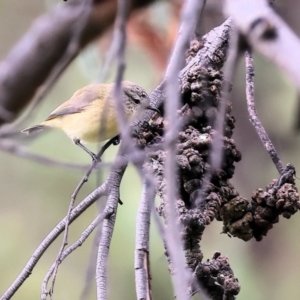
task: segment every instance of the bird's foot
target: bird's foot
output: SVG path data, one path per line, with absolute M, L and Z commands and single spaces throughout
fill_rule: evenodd
M 116 146 L 117 145 L 120 143 L 120 136 L 118 135 L 112 139 L 112 144 Z
M 91 152 L 90 154 L 92 158 L 93 162 L 101 162 L 101 158 L 97 155 Z

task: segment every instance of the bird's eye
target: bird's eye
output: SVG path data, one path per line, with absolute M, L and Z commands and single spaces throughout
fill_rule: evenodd
M 133 100 L 136 104 L 140 104 L 140 100 L 138 99 L 133 99 Z
M 141 96 L 144 98 L 148 95 L 144 92 L 142 92 Z

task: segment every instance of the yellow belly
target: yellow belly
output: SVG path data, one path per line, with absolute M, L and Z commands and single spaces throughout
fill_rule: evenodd
M 119 133 L 118 123 L 116 113 L 116 111 L 112 105 L 105 108 L 105 113 L 100 115 L 99 111 L 102 109 L 99 106 L 95 105 L 96 101 L 84 110 L 79 113 L 69 114 L 55 118 L 51 120 L 44 122 L 45 125 L 60 129 L 64 131 L 71 139 L 78 139 L 84 143 L 96 143 L 104 141 L 114 137 Z

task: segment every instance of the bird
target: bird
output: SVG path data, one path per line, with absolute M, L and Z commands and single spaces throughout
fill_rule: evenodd
M 94 83 L 81 88 L 74 93 L 71 98 L 63 103 L 51 112 L 49 116 L 42 122 L 36 125 L 27 128 L 21 131 L 28 134 L 40 131 L 48 127 L 59 129 L 65 132 L 73 141 L 77 145 L 90 155 L 93 160 L 99 160 L 96 154 L 89 150 L 84 144 L 101 142 L 113 138 L 119 134 L 118 119 L 118 115 L 115 100 L 113 95 L 114 87 L 114 83 Z M 124 106 L 124 110 L 126 118 L 129 122 L 137 118 L 140 112 L 146 109 L 150 109 L 154 111 L 159 112 L 156 108 L 150 106 L 150 98 L 144 89 L 135 83 L 128 81 L 122 81 L 122 101 Z

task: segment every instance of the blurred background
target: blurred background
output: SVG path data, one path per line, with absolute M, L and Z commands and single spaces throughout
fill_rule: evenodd
M 43 165 L 0 151 L 0 238 L 0 295 L 4 292 L 20 272 L 36 248 L 53 227 L 64 217 L 68 209 L 71 194 L 85 172 L 81 170 L 73 171 Z M 282 218 L 261 242 L 246 242 L 220 234 L 223 225 L 215 221 L 206 229 L 201 245 L 206 260 L 217 250 L 228 257 L 232 268 L 242 287 L 238 299 L 244 300 L 249 299 L 299 299 L 300 294 L 298 253 L 300 249 L 300 240 L 297 233 L 300 226 L 300 213 L 287 220 Z M 128 25 L 127 65 L 125 78 L 141 85 L 149 92 L 153 90 L 162 78 L 170 50 L 176 36 L 182 0 L 160 2 L 132 16 Z M 298 107 L 296 90 L 282 72 L 260 56 L 255 55 L 256 80 L 256 100 L 258 113 L 284 164 L 290 162 L 300 171 L 300 135 L 296 128 Z M 133 167 L 129 167 L 122 182 L 121 198 L 125 205 L 119 207 L 109 260 L 109 299 L 135 299 L 134 266 L 135 221 L 141 189 L 141 182 Z M 245 95 L 245 79 L 244 61 L 242 57 L 234 82 L 232 96 L 236 126 L 234 137 L 238 148 L 242 153 L 242 161 L 236 165 L 236 172 L 232 182 L 243 197 L 250 199 L 253 191 L 259 187 L 263 188 L 274 178 L 278 178 L 277 172 L 248 119 Z M 70 66 L 41 105 L 28 125 L 32 125 L 44 119 L 53 109 L 71 96 L 75 90 L 99 78 L 103 58 L 111 40 L 111 31 L 86 49 Z M 22 36 L 38 16 L 46 12 L 59 1 L 15 0 L 0 0 L 0 59 L 4 58 L 13 46 Z M 87 242 L 64 261 L 59 270 L 55 288 L 55 299 L 79 299 L 85 284 L 87 270 L 94 241 L 93 235 Z M 90 163 L 90 158 L 61 132 L 51 131 L 28 144 L 29 150 L 58 160 L 86 164 Z M 152 283 L 154 299 L 161 300 L 174 299 L 162 244 L 154 223 L 151 232 L 151 252 Z M 56 257 L 61 241 L 61 236 L 46 252 L 29 278 L 12 299 L 39 299 L 42 280 Z M 300 5 L 297 1 L 278 1 L 275 5 L 279 13 L 296 32 L 300 33 L 299 17 Z M 224 20 L 219 1 L 208 1 L 204 14 L 203 33 L 220 24 Z M 93 205 L 71 226 L 69 240 L 70 244 L 79 237 L 82 231 L 97 216 L 97 206 Z M 97 187 L 95 173 L 81 191 L 77 199 L 77 203 Z M 104 161 L 112 161 L 118 148 L 112 146 L 105 156 Z M 88 299 L 96 299 L 94 282 Z M 107 81 L 113 81 L 114 72 L 108 75 Z

